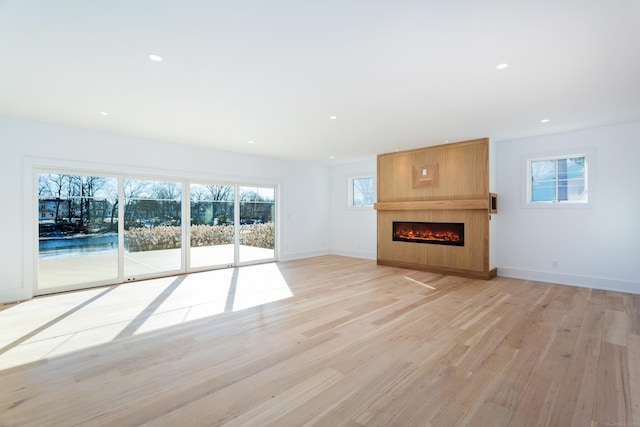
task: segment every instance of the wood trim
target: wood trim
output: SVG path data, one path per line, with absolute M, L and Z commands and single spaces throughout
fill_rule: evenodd
M 463 199 L 461 200 L 443 200 L 421 201 L 387 202 L 379 202 L 374 204 L 374 209 L 379 210 L 404 211 L 405 210 L 474 210 L 489 209 L 489 199 Z
M 431 266 L 422 264 L 410 263 L 399 261 L 386 260 L 382 259 L 377 259 L 377 264 L 379 265 L 399 268 L 403 268 L 440 274 L 450 275 L 475 279 L 489 280 L 497 276 L 497 268 L 494 268 L 487 271 L 480 271 L 459 269 L 436 266 Z
M 439 180 L 439 163 L 433 164 L 423 164 L 418 166 L 416 165 L 413 166 L 412 175 L 412 184 L 414 189 L 417 188 L 429 186 L 438 186 Z
M 396 155 L 409 154 L 423 152 L 424 150 L 433 149 L 449 148 L 462 147 L 468 145 L 473 145 L 485 143 L 488 148 L 489 141 L 489 137 L 484 137 L 471 140 L 467 140 L 433 145 L 420 148 L 410 149 L 401 151 L 391 152 L 379 154 L 379 156 Z
M 497 213 L 497 194 L 495 193 L 489 193 L 489 213 L 493 213 L 493 214 Z

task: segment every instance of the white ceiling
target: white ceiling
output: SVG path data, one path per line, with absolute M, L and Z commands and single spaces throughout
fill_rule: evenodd
M 0 114 L 10 115 L 161 140 L 232 151 L 331 164 L 369 158 L 381 153 L 482 137 L 503 140 L 640 119 L 640 0 L 486 0 L 482 1 L 408 0 L 272 0 L 207 1 L 203 0 L 0 0 Z M 151 54 L 161 55 L 165 61 L 155 63 L 147 58 Z M 507 70 L 496 70 L 498 63 L 509 63 Z

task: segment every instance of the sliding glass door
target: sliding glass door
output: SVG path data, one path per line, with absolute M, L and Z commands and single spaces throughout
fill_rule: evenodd
M 243 263 L 261 261 L 275 258 L 275 188 L 268 187 L 240 186 L 239 191 L 239 208 L 240 214 L 239 219 L 240 223 L 239 234 L 239 262 Z
M 39 173 L 38 181 L 38 288 L 44 290 L 65 290 L 86 283 L 109 283 L 118 279 L 118 245 L 119 241 L 117 205 L 118 197 L 118 178 L 106 176 L 53 173 Z
M 182 183 L 173 181 L 161 181 L 134 179 L 124 179 L 124 276 L 128 279 L 134 279 L 140 276 L 156 275 L 182 271 Z
M 190 269 L 197 269 L 235 265 L 235 196 L 236 192 L 234 186 L 217 184 L 203 184 L 191 183 L 190 188 Z
M 36 281 L 36 295 L 182 273 L 272 261 L 276 258 L 276 232 L 275 227 L 276 191 L 274 187 L 163 179 L 138 178 L 127 176 L 42 171 L 37 173 L 38 191 L 37 202 L 38 251 Z M 189 220 L 186 224 L 182 219 L 185 214 Z

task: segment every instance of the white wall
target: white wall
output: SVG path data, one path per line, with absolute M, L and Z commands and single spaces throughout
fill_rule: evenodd
M 495 247 L 499 275 L 581 286 L 640 293 L 639 269 L 640 255 L 640 151 L 640 122 L 496 143 L 496 188 L 498 195 L 498 214 L 493 216 L 496 228 L 496 238 L 492 243 Z M 549 153 L 574 153 L 589 149 L 594 155 L 589 164 L 589 207 L 576 208 L 556 206 L 540 209 L 525 207 L 526 187 L 526 157 Z
M 24 249 L 29 245 L 23 241 L 34 233 L 31 229 L 33 222 L 28 207 L 34 194 L 25 193 L 24 184 L 30 180 L 31 172 L 23 169 L 31 164 L 58 164 L 63 163 L 90 168 L 102 168 L 110 171 L 115 169 L 125 173 L 157 174 L 189 178 L 206 178 L 278 185 L 280 190 L 280 260 L 292 259 L 328 253 L 330 242 L 328 230 L 330 226 L 329 167 L 318 165 L 222 152 L 107 133 L 8 117 L 0 115 L 0 140 L 2 144 L 2 154 L 0 158 L 0 180 L 3 184 L 2 205 L 0 212 L 0 235 L 3 239 L 0 249 L 0 302 L 20 300 L 31 297 L 32 284 L 23 282 L 25 270 L 36 268 Z
M 493 143 L 491 159 L 499 210 L 492 220 L 492 264 L 498 266 L 498 275 L 640 293 L 637 264 L 640 259 L 640 169 L 636 164 L 640 158 L 640 122 L 575 132 Z M 0 116 L 0 141 L 3 145 L 0 160 L 0 177 L 3 183 L 3 202 L 0 211 L 0 236 L 4 237 L 0 250 L 0 303 L 28 298 L 31 294 L 31 283 L 23 283 L 25 269 L 35 268 L 24 253 L 26 230 L 32 223 L 25 210 L 32 196 L 24 191 L 25 165 L 34 162 L 67 162 L 93 167 L 117 168 L 123 172 L 158 173 L 170 176 L 219 179 L 280 185 L 280 261 L 330 253 L 372 259 L 376 259 L 376 212 L 372 209 L 349 209 L 348 204 L 348 177 L 376 174 L 376 159 L 331 167 L 215 151 L 33 121 Z M 532 209 L 523 207 L 525 184 L 524 159 L 530 155 L 580 150 L 587 147 L 595 153 L 590 184 L 592 203 L 586 208 Z
M 348 185 L 350 177 L 376 176 L 376 158 L 367 161 L 331 167 L 331 247 L 334 254 L 370 259 L 376 259 L 377 237 L 376 229 L 377 225 L 376 212 L 372 207 L 352 208 L 348 207 Z

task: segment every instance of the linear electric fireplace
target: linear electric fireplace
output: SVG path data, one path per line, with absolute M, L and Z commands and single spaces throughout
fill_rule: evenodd
M 398 241 L 458 246 L 464 246 L 464 223 L 417 222 L 403 222 L 393 221 L 393 241 Z

